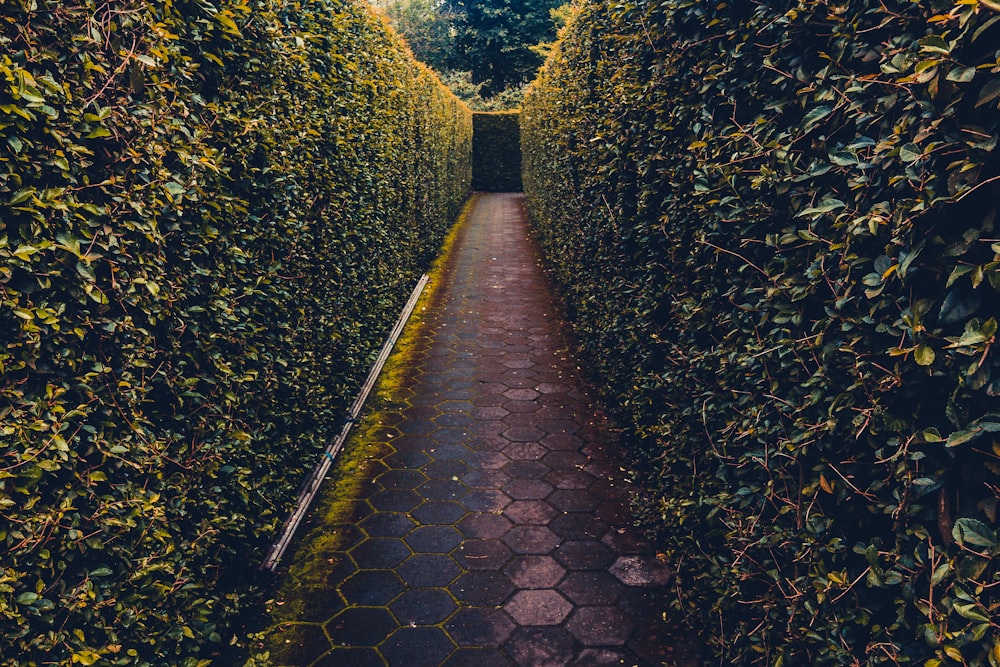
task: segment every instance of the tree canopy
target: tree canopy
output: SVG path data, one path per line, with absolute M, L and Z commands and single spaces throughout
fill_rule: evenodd
M 544 59 L 546 45 L 554 41 L 560 0 L 460 0 L 454 4 L 445 0 L 389 0 L 384 9 L 391 24 L 408 42 L 416 57 L 437 70 L 456 93 L 476 108 L 489 108 L 515 106 L 521 98 L 517 91 L 532 79 Z
M 561 4 L 560 0 L 466 0 L 458 27 L 458 52 L 463 63 L 472 74 L 472 82 L 483 84 L 483 95 L 490 96 L 511 87 L 526 83 L 531 80 L 544 58 L 539 46 L 555 39 L 555 26 L 550 12 Z

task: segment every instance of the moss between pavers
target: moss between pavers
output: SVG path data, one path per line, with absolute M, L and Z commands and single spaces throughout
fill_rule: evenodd
M 429 272 L 429 281 L 407 325 L 382 371 L 365 415 L 348 440 L 331 469 L 311 519 L 309 532 L 298 544 L 277 595 L 267 606 L 273 624 L 260 636 L 267 652 L 252 657 L 245 667 L 295 667 L 312 664 L 333 647 L 322 626 L 329 618 L 318 618 L 328 609 L 330 618 L 339 611 L 339 598 L 334 588 L 339 580 L 336 575 L 343 555 L 341 532 L 331 528 L 351 521 L 362 485 L 371 477 L 368 469 L 373 462 L 390 454 L 393 450 L 386 437 L 385 415 L 407 408 L 407 404 L 396 395 L 408 375 L 412 362 L 414 343 L 422 338 L 426 308 L 436 300 L 453 246 L 477 200 L 475 196 L 470 199 L 445 239 L 438 257 Z

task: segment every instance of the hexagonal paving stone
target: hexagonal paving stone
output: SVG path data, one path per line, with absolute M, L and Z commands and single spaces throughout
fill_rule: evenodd
M 422 450 L 416 451 L 398 451 L 389 456 L 384 459 L 385 463 L 391 467 L 396 468 L 417 468 L 433 460 Z
M 517 401 L 530 401 L 536 399 L 540 394 L 539 392 L 533 389 L 525 388 L 514 388 L 503 392 L 503 394 L 506 398 Z
M 477 389 L 479 395 L 471 400 L 473 404 L 478 406 L 493 405 L 500 405 L 507 399 L 501 394 L 509 388 L 500 382 L 491 381 L 486 374 L 477 374 L 476 379 L 481 382 Z M 491 396 L 496 398 L 490 398 Z
M 471 415 L 466 413 L 448 413 L 443 415 L 439 416 L 434 419 L 434 423 L 440 428 L 453 428 L 464 429 L 469 426 L 475 421 Z M 471 409 L 471 404 L 466 404 Z
M 561 540 L 558 536 L 546 527 L 542 526 L 517 526 L 509 531 L 502 539 L 516 554 L 545 554 L 555 549 Z
M 449 400 L 439 403 L 437 406 L 442 413 L 447 414 L 469 414 L 474 409 L 472 403 L 466 400 Z
M 557 517 L 547 524 L 553 531 L 562 538 L 568 540 L 597 539 L 601 537 L 608 528 L 608 524 L 593 515 L 585 513 L 568 513 Z M 551 496 L 547 501 L 551 500 Z
M 302 610 L 296 620 L 304 622 L 321 623 L 326 621 L 347 606 L 335 589 L 325 586 L 305 586 L 296 591 L 296 596 L 302 605 Z
M 548 429 L 549 420 L 541 416 L 543 404 L 537 401 L 511 401 L 508 403 L 504 403 L 504 407 L 510 410 L 510 414 L 500 420 L 506 425 L 505 429 L 514 426 L 533 426 L 547 433 L 556 433 Z
M 587 456 L 577 451 L 559 450 L 550 450 L 546 449 L 547 453 L 541 461 L 554 470 L 563 471 L 569 471 L 580 470 L 590 462 Z M 597 480 L 595 477 L 591 476 L 591 483 Z
M 445 661 L 455 648 L 454 644 L 440 628 L 432 627 L 401 627 L 379 647 L 381 652 L 391 667 L 437 667 Z
M 352 523 L 356 525 L 362 520 L 373 513 L 374 513 L 374 509 L 366 502 L 355 502 L 351 508 L 349 516 Z M 369 493 L 374 492 L 375 486 L 373 489 L 369 491 Z M 358 498 L 357 500 L 362 500 L 362 498 Z
M 502 383 L 510 389 L 517 390 L 525 390 L 535 392 L 531 388 L 538 383 L 537 377 L 538 373 L 530 369 L 507 369 L 507 371 L 503 376 Z M 521 394 L 522 398 L 516 396 L 507 396 L 507 392 L 504 393 L 506 397 L 513 400 L 533 400 L 538 396 L 531 396 L 528 394 Z
M 422 500 L 420 496 L 411 490 L 390 489 L 381 491 L 373 495 L 369 500 L 371 504 L 376 510 L 406 512 L 417 506 Z
M 454 597 L 465 604 L 475 606 L 495 606 L 500 604 L 513 592 L 514 588 L 508 578 L 500 572 L 488 571 L 465 573 L 448 586 Z
M 396 469 L 392 469 L 381 474 L 376 478 L 376 482 L 384 489 L 413 489 L 422 483 L 428 480 L 423 474 L 416 470 Z
M 426 499 L 432 501 L 455 500 L 460 498 L 469 491 L 469 487 L 462 482 L 457 480 L 447 479 L 433 479 L 422 484 L 415 490 Z
M 398 567 L 396 571 L 405 583 L 412 587 L 444 586 L 460 574 L 462 570 L 450 556 L 439 554 L 419 553 L 413 555 Z
M 521 460 L 535 460 L 540 459 L 551 452 L 547 448 L 535 442 L 517 442 L 509 444 L 502 452 L 514 461 Z
M 462 497 L 461 503 L 467 510 L 477 512 L 498 512 L 502 510 L 511 503 L 512 499 L 508 495 L 497 489 L 476 489 Z
M 575 451 L 581 448 L 584 443 L 580 437 L 564 433 L 555 433 L 544 436 L 540 442 L 551 450 L 564 450 Z
M 507 545 L 500 540 L 492 539 L 474 539 L 465 542 L 453 552 L 453 555 L 463 567 L 469 570 L 500 570 L 514 554 Z
M 501 432 L 508 427 L 502 421 L 488 420 L 478 420 L 469 429 L 469 437 L 466 443 L 473 449 L 477 451 L 495 451 L 501 449 L 511 442 L 501 436 Z
M 465 517 L 457 524 L 457 528 L 466 536 L 470 538 L 482 538 L 489 539 L 501 537 L 512 527 L 511 522 L 501 515 L 493 513 L 476 513 Z
M 505 385 L 490 380 L 487 373 L 482 373 L 477 369 L 473 374 L 473 379 L 478 383 L 476 389 L 476 395 L 469 400 L 475 407 L 494 407 L 502 405 L 507 399 L 501 393 L 507 389 Z
M 464 444 L 469 438 L 469 426 L 464 427 L 449 427 L 439 428 L 430 435 L 439 444 L 430 451 L 433 457 L 437 459 L 460 459 L 468 455 L 468 450 L 460 445 Z
M 352 523 L 350 524 L 337 524 L 329 527 L 327 532 L 332 537 L 336 538 L 339 550 L 348 550 L 355 546 L 366 539 L 366 535 L 357 524 Z
M 572 604 L 556 591 L 552 589 L 542 589 L 538 590 L 523 590 L 516 593 L 512 599 L 504 605 L 504 609 L 518 625 L 531 625 L 535 626 L 558 625 L 569 615 L 573 608 Z
M 666 586 L 672 577 L 672 573 L 666 564 L 659 562 L 655 557 L 638 555 L 627 555 L 618 557 L 608 570 L 623 583 L 629 586 Z
M 585 490 L 573 489 L 562 489 L 554 492 L 547 500 L 556 508 L 565 512 L 588 512 L 593 510 L 600 502 L 600 498 L 593 494 Z
M 460 444 L 455 444 L 463 442 L 467 438 L 467 434 L 463 431 L 458 430 L 445 429 L 435 432 L 434 437 L 440 440 L 426 452 L 436 460 L 467 460 L 471 453 L 468 448 Z
M 330 566 L 326 576 L 326 583 L 330 588 L 334 588 L 359 569 L 353 559 L 348 554 L 340 553 L 335 553 L 327 557 Z
M 541 525 L 546 524 L 558 515 L 558 511 L 545 501 L 539 500 L 520 500 L 512 502 L 503 509 L 503 514 L 516 524 L 532 524 Z
M 363 570 L 346 579 L 338 588 L 349 605 L 368 606 L 384 606 L 405 589 L 404 584 L 397 574 L 391 570 Z
M 411 512 L 412 517 L 422 524 L 442 524 L 447 525 L 451 524 L 467 513 L 467 509 L 460 503 L 453 501 L 431 501 L 422 504 Z
M 460 646 L 499 647 L 510 635 L 515 627 L 508 616 L 501 609 L 489 608 L 462 608 L 443 625 L 454 641 Z
M 575 653 L 576 641 L 567 631 L 560 627 L 519 627 L 505 647 L 517 665 L 529 665 L 533 667 L 561 667 L 568 664 L 573 658 Z
M 634 625 L 631 620 L 616 607 L 608 606 L 599 607 L 583 607 L 577 608 L 567 622 L 565 627 L 583 644 L 589 646 L 607 646 L 624 645 Z
M 594 476 L 584 470 L 576 469 L 555 469 L 542 479 L 551 484 L 557 489 L 587 489 L 593 485 L 596 480 Z
M 387 465 L 383 461 L 374 458 L 365 460 L 361 464 L 362 476 L 367 479 L 374 479 L 389 469 Z M 373 440 L 378 440 L 377 436 L 373 436 Z
M 379 512 L 367 516 L 360 524 L 361 528 L 371 537 L 400 537 L 408 532 L 417 524 L 405 514 L 394 512 Z
M 498 405 L 494 406 L 487 406 L 475 407 L 471 413 L 472 417 L 477 420 L 499 420 L 507 416 L 509 412 L 501 406 Z
M 565 568 L 548 555 L 528 555 L 517 557 L 505 567 L 504 571 L 516 586 L 523 589 L 530 589 L 553 588 L 562 578 L 566 572 Z
M 436 426 L 429 418 L 425 419 L 413 419 L 400 426 L 404 434 L 400 437 L 393 440 L 393 446 L 400 451 L 414 449 L 417 439 L 421 439 L 435 430 Z M 414 410 L 422 406 L 414 406 Z
M 410 407 L 406 410 L 407 422 L 403 427 L 403 431 L 408 433 L 408 428 L 411 423 L 417 421 L 425 421 L 430 420 L 442 413 L 436 405 L 429 405 L 425 406 L 421 405 Z
M 557 588 L 569 599 L 579 605 L 605 605 L 614 603 L 621 596 L 624 591 L 623 585 L 608 573 L 602 570 L 571 572 Z
M 403 538 L 415 553 L 448 553 L 462 542 L 463 536 L 453 526 L 443 525 L 429 525 L 416 528 Z
M 513 460 L 502 468 L 502 471 L 514 479 L 525 479 L 538 480 L 551 471 L 550 467 L 539 461 L 531 460 Z
M 511 460 L 500 452 L 486 451 L 478 451 L 473 453 L 466 460 L 471 466 L 487 470 L 500 469 Z
M 457 382 L 453 382 L 452 385 L 445 389 L 441 394 L 442 397 L 453 401 L 460 401 L 467 402 L 476 395 L 475 389 L 468 386 L 457 386 Z M 462 378 L 463 381 L 467 381 L 467 378 Z
M 560 544 L 553 554 L 561 563 L 571 570 L 605 569 L 614 560 L 615 554 L 609 547 L 599 542 L 588 540 L 577 541 L 572 539 Z
M 468 465 L 462 461 L 454 460 L 437 460 L 430 463 L 423 468 L 424 474 L 431 479 L 450 479 L 455 480 L 460 479 L 469 473 L 470 469 Z
M 500 487 L 511 479 L 507 475 L 500 470 L 491 470 L 475 469 L 462 476 L 462 480 L 469 486 L 476 489 L 482 488 L 485 489 Z
M 457 607 L 455 602 L 444 588 L 420 588 L 406 592 L 389 605 L 391 610 L 399 622 L 404 625 L 427 625 L 439 623 L 448 617 Z
M 398 426 L 399 423 L 406 420 L 404 413 L 405 407 L 400 407 L 394 411 L 382 411 L 379 416 L 378 423 L 383 426 Z
M 516 442 L 536 442 L 541 440 L 546 434 L 538 428 L 531 426 L 517 426 L 506 429 L 502 434 L 506 439 Z
M 547 433 L 554 434 L 573 434 L 578 432 L 579 428 L 576 422 L 561 418 L 552 417 L 539 414 L 534 425 Z
M 499 434 L 504 425 L 500 422 L 478 422 L 472 428 L 472 432 L 465 444 L 478 455 L 487 452 L 497 452 L 509 445 L 511 441 Z M 480 469 L 479 465 L 474 465 L 472 461 L 467 462 L 475 469 Z
M 514 426 L 530 426 L 534 424 L 519 422 L 518 415 L 532 415 L 541 409 L 541 404 L 534 400 L 507 400 L 503 401 L 502 406 L 511 414 L 501 420 L 507 427 Z M 534 419 L 533 416 L 528 419 Z
M 402 540 L 394 538 L 369 538 L 353 549 L 350 553 L 361 569 L 374 569 L 393 568 L 410 555 L 410 551 Z
M 508 494 L 511 498 L 518 500 L 537 500 L 545 498 L 553 491 L 553 487 L 547 483 L 536 479 L 513 479 L 502 487 L 503 491 Z
M 398 625 L 387 609 L 368 607 L 352 607 L 343 611 L 328 622 L 325 627 L 327 633 L 335 646 L 375 646 L 382 642 Z

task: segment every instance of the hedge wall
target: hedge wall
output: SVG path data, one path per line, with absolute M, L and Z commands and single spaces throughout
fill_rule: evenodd
M 471 115 L 364 5 L 348 0 L 77 0 L 0 0 L 0 517 L 0 664 L 203 665 L 234 637 L 227 625 L 253 599 L 255 570 L 322 446 L 342 427 L 346 406 L 421 271 L 425 268 L 468 192 L 471 176 Z
M 636 473 L 645 481 L 637 512 L 677 567 L 678 596 L 668 602 L 704 632 L 721 665 L 846 665 L 851 664 L 1000 665 L 1000 568 L 997 509 L 1000 492 L 1000 358 L 995 352 L 1000 282 L 1000 150 L 1000 8 L 992 1 L 889 2 L 792 0 L 772 3 L 660 0 L 620 3 L 586 0 L 527 96 L 522 112 L 526 196 L 581 337 L 637 447 Z
M 475 190 L 491 192 L 518 192 L 522 191 L 521 172 L 521 146 L 519 116 L 519 111 L 502 111 L 500 112 L 474 112 L 473 117 L 473 171 L 472 186 Z

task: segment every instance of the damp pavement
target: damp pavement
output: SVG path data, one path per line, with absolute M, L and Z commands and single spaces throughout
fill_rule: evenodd
M 670 570 L 629 528 L 628 491 L 606 423 L 592 405 L 567 341 L 568 325 L 560 319 L 524 219 L 522 194 L 478 194 L 439 279 L 442 283 L 426 308 L 399 386 L 392 389 L 395 409 L 380 415 L 381 456 L 364 465 L 367 478 L 358 486 L 344 522 L 324 529 L 337 537 L 335 551 L 324 553 L 325 587 L 290 625 L 280 651 L 280 663 L 321 667 L 426 666 L 697 665 L 695 644 L 678 625 L 664 620 L 672 585 Z

